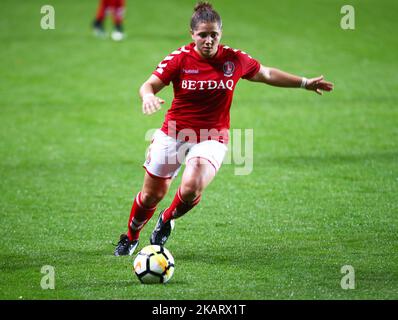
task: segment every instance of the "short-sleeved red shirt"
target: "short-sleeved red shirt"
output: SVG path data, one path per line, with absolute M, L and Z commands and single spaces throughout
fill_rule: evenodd
M 173 83 L 174 93 L 174 98 L 170 109 L 168 110 L 161 130 L 169 135 L 181 137 L 195 136 L 198 142 L 203 140 L 214 139 L 224 143 L 228 143 L 228 134 L 230 126 L 230 109 L 235 87 L 240 78 L 250 79 L 260 70 L 260 63 L 242 51 L 222 45 L 218 45 L 218 51 L 214 57 L 207 59 L 200 56 L 194 49 L 195 44 L 191 43 L 173 52 L 164 59 L 153 73 L 165 84 Z

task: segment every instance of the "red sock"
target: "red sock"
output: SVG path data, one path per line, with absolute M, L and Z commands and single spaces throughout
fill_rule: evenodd
M 144 226 L 150 219 L 153 215 L 156 209 L 156 206 L 149 208 L 144 207 L 141 201 L 141 192 L 139 192 L 135 198 L 131 211 L 128 224 L 128 231 L 127 235 L 130 240 L 136 240 L 139 238 L 140 232 Z
M 183 200 L 181 196 L 180 187 L 179 187 L 172 203 L 163 213 L 162 218 L 163 222 L 166 222 L 172 219 L 175 219 L 180 217 L 186 213 L 194 207 L 200 202 L 201 197 L 200 195 L 192 201 L 193 202 L 188 203 Z
M 96 18 L 97 21 L 101 21 L 104 20 L 107 8 L 109 7 L 109 0 L 101 0 L 98 7 L 97 11 Z
M 113 3 L 113 21 L 115 25 L 121 25 L 123 22 L 125 6 L 125 1 L 123 0 L 114 0 Z

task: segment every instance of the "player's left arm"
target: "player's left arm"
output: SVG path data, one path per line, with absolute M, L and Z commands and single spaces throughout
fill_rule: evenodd
M 273 86 L 291 88 L 298 88 L 302 87 L 308 90 L 314 91 L 322 96 L 323 92 L 321 91 L 332 91 L 334 86 L 332 82 L 325 81 L 323 76 L 308 79 L 291 74 L 278 69 L 261 65 L 259 70 L 256 75 L 248 80 L 256 82 L 262 82 Z

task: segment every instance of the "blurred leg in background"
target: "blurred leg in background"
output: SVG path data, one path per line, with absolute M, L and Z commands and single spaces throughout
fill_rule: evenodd
M 120 41 L 124 38 L 123 27 L 123 22 L 125 7 L 125 0 L 113 0 L 113 8 L 112 12 L 113 16 L 114 30 L 111 35 L 112 39 L 116 41 Z
M 106 16 L 107 10 L 109 10 L 111 0 L 100 0 L 96 15 L 96 17 L 93 23 L 94 34 L 99 37 L 105 37 L 104 22 Z

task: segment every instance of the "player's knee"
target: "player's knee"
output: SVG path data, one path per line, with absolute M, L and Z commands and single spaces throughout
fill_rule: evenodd
M 184 201 L 188 201 L 188 202 L 192 201 L 202 194 L 204 187 L 203 183 L 201 183 L 200 179 L 188 179 L 182 182 L 181 189 L 180 188 L 181 195 Z
M 213 167 L 209 168 L 211 165 L 207 160 L 199 158 L 192 158 L 187 165 L 187 168 L 182 180 L 181 189 L 180 188 L 181 195 L 184 201 L 192 201 L 201 195 L 206 186 L 209 182 L 209 178 L 213 172 Z
M 164 198 L 165 194 L 164 192 L 160 191 L 142 191 L 141 194 L 141 198 L 142 204 L 146 207 L 153 207 L 155 206 Z

